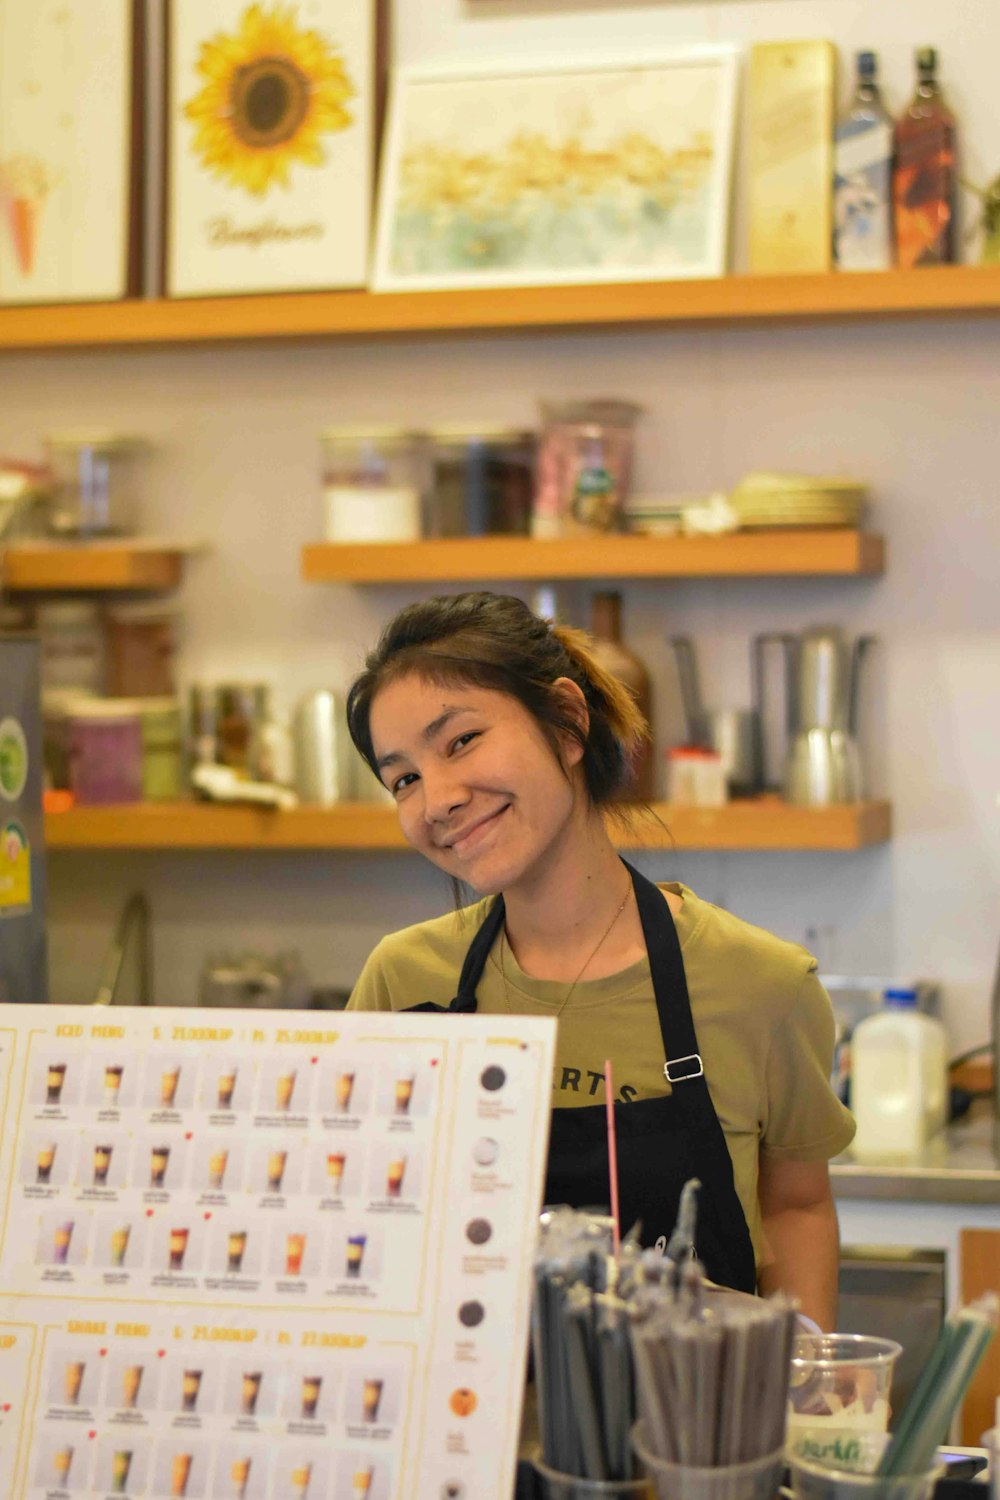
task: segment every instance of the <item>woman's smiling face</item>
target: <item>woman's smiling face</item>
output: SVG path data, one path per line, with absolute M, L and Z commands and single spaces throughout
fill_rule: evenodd
M 564 771 L 540 725 L 514 696 L 461 683 L 444 686 L 412 673 L 388 684 L 375 696 L 370 715 L 371 738 L 382 781 L 395 796 L 402 830 L 408 842 L 443 870 L 485 894 L 508 889 L 536 870 L 568 824 L 581 788 L 571 769 L 582 759 L 582 747 L 570 739 L 564 749 Z

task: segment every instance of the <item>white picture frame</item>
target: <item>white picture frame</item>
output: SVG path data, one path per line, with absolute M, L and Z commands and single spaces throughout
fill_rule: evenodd
M 139 290 L 141 225 L 138 188 L 141 151 L 142 10 L 135 0 L 104 0 L 96 7 L 88 0 L 4 0 L 0 5 L 0 304 L 28 304 L 115 301 Z
M 164 293 L 175 297 L 358 288 L 367 281 L 372 218 L 375 93 L 375 8 L 371 0 L 311 0 L 307 3 L 278 4 L 273 0 L 172 0 L 167 9 L 167 50 Z
M 738 49 L 713 46 L 666 53 L 544 63 L 399 69 L 393 78 L 382 169 L 373 283 L 380 292 L 718 277 L 727 269 Z

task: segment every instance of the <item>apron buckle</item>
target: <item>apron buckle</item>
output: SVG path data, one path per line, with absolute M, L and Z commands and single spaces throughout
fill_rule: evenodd
M 673 1084 L 698 1078 L 704 1076 L 704 1070 L 701 1055 L 696 1052 L 677 1059 L 669 1060 L 665 1063 L 663 1071 L 667 1081 Z

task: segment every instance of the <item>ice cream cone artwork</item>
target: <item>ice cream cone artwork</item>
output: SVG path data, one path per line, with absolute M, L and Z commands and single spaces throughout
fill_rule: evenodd
M 3 204 L 6 224 L 19 272 L 26 279 L 35 271 L 40 216 L 45 202 L 56 183 L 58 177 L 39 157 L 27 154 L 8 158 L 0 163 L 0 200 Z

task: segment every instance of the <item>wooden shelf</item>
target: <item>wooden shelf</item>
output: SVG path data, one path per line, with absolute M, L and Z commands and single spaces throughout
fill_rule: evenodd
M 376 804 L 344 804 L 331 808 L 303 807 L 284 812 L 190 802 L 111 807 L 80 807 L 46 816 L 46 838 L 49 850 L 149 850 L 406 851 L 394 809 Z M 789 807 L 773 797 L 732 803 L 722 808 L 694 808 L 655 803 L 652 817 L 637 808 L 632 831 L 616 833 L 622 848 L 730 850 L 806 850 L 853 851 L 888 840 L 891 832 L 890 804 L 878 801 L 828 808 Z
M 130 542 L 73 544 L 24 543 L 12 546 L 2 555 L 3 585 L 11 591 L 123 591 L 128 590 L 167 591 L 176 588 L 181 582 L 186 549 L 159 543 Z
M 884 571 L 884 542 L 881 536 L 853 530 L 800 528 L 699 537 L 654 537 L 635 535 L 581 536 L 545 541 L 522 537 L 459 538 L 412 543 L 352 544 L 318 543 L 303 548 L 302 575 L 309 582 L 391 583 L 419 581 L 473 581 L 511 578 L 551 580 L 564 579 L 742 576 L 875 575 Z
M 0 308 L 0 349 L 58 348 L 402 335 L 580 327 L 879 318 L 1000 313 L 1000 267 L 946 266 L 887 272 L 782 276 L 729 276 L 718 279 L 377 294 L 363 291 L 245 296 Z

